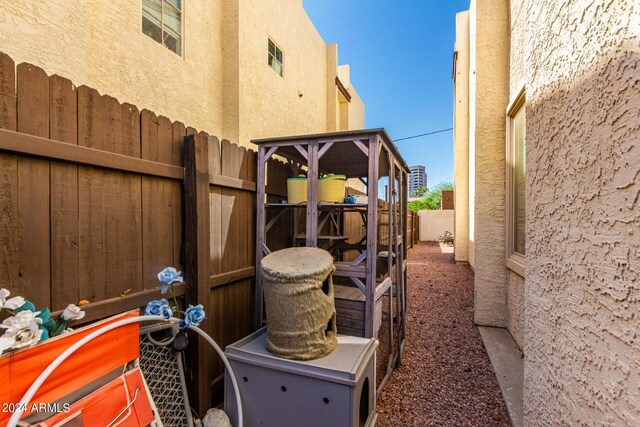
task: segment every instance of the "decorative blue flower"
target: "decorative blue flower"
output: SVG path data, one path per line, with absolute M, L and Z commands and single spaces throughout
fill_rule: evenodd
M 177 326 L 181 329 L 185 329 L 189 326 L 199 326 L 206 316 L 201 303 L 196 306 L 189 305 L 189 306 L 185 312 L 185 319 L 180 321 Z
M 174 267 L 167 267 L 158 274 L 158 278 L 161 283 L 162 281 L 161 290 L 162 294 L 166 293 L 170 285 L 175 282 L 183 283 L 183 277 L 181 276 L 181 272 L 177 271 Z
M 169 320 L 173 314 L 173 313 L 166 299 L 159 300 L 153 300 L 148 303 L 146 307 L 145 314 L 148 315 L 161 315 L 165 320 Z

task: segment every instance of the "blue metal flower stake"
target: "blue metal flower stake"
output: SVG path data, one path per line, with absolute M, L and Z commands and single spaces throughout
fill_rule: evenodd
M 172 267 L 167 267 L 158 274 L 158 278 L 161 283 L 161 293 L 164 294 L 170 290 L 173 301 L 173 307 L 170 307 L 167 299 L 153 300 L 146 305 L 145 315 L 158 315 L 163 317 L 163 319 L 168 320 L 175 314 L 182 313 L 178 309 L 178 305 L 174 290 L 174 282 L 183 283 L 183 278 L 180 272 Z M 199 326 L 206 316 L 201 303 L 196 306 L 190 305 L 184 312 L 184 317 L 180 319 L 177 325 L 180 330 L 184 330 L 191 326 Z

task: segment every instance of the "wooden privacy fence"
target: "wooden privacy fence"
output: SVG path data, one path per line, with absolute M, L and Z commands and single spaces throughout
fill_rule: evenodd
M 144 305 L 150 300 L 161 296 L 156 273 L 168 265 L 184 271 L 185 284 L 176 286 L 176 294 L 190 304 L 202 303 L 208 315 L 202 326 L 222 347 L 252 332 L 254 308 L 256 178 L 256 153 L 145 110 L 141 110 L 85 86 L 77 87 L 61 76 L 49 76 L 41 69 L 29 64 L 16 64 L 0 51 L 0 272 L 4 287 L 33 301 L 38 308 L 49 306 L 53 312 L 84 299 L 91 301 L 85 308 L 87 322 Z M 202 411 L 209 407 L 211 390 L 223 380 L 223 365 L 208 347 L 194 339 L 190 346 L 188 373 L 194 407 Z M 290 172 L 286 164 L 274 159 L 267 166 L 267 197 L 275 201 L 286 197 L 286 178 Z M 275 250 L 291 239 L 289 221 L 280 221 L 270 232 L 270 243 Z M 408 236 L 415 235 L 417 223 L 411 213 L 407 219 Z
M 85 86 L 76 88 L 68 79 L 48 75 L 41 69 L 29 64 L 15 65 L 7 55 L 0 53 L 0 272 L 3 278 L 2 286 L 33 301 L 38 308 L 47 307 L 58 310 L 84 299 L 92 303 L 84 307 L 89 321 L 143 306 L 151 299 L 160 297 L 157 274 L 166 265 L 184 270 L 186 284 L 176 286 L 176 294 L 181 297 L 188 290 L 188 303 L 205 305 L 207 319 L 201 326 L 223 346 L 251 333 L 253 308 L 255 180 L 255 153 L 165 118 L 116 100 Z M 196 342 L 193 347 L 198 359 L 190 364 L 192 392 L 199 396 L 194 406 L 208 408 L 212 381 L 221 379 L 222 366 L 207 349 Z M 185 178 L 184 141 L 187 134 L 207 156 L 194 159 L 207 165 L 201 169 L 207 175 L 191 180 Z M 275 173 L 284 166 L 274 161 L 270 190 L 282 194 L 284 177 L 278 187 Z M 190 223 L 193 212 L 202 213 L 202 203 L 206 204 L 208 215 Z M 194 223 L 204 234 L 193 236 Z M 204 197 L 192 197 L 196 190 L 204 192 Z M 190 163 L 185 171 L 194 170 Z
M 419 222 L 420 224 L 418 213 L 413 211 L 407 210 L 406 226 L 407 242 L 407 247 L 409 248 L 419 241 Z

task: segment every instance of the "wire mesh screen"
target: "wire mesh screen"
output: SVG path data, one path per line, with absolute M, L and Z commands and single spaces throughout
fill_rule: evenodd
M 179 354 L 174 353 L 171 345 L 173 338 L 159 343 L 167 345 L 158 345 L 150 340 L 148 334 L 141 329 L 140 340 L 140 354 L 139 363 L 163 424 L 167 427 L 190 426 L 190 415 L 188 407 L 188 400 L 185 396 L 185 391 L 182 385 L 181 370 L 179 364 Z

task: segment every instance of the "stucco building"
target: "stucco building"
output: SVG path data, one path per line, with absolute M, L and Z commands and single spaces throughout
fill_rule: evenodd
M 269 137 L 364 128 L 364 105 L 350 81 L 349 66 L 338 66 L 338 45 L 325 43 L 304 10 L 302 0 L 231 0 L 211 1 L 152 0 L 116 2 L 101 0 L 53 0 L 49 1 L 18 0 L 0 2 L 0 50 L 13 58 L 16 63 L 28 62 L 41 67 L 49 74 L 58 74 L 70 79 L 77 85 L 87 85 L 129 103 L 248 147 L 250 139 Z
M 524 423 L 528 425 L 639 425 L 640 421 L 640 232 L 640 4 L 636 1 L 472 0 L 468 11 L 457 14 L 454 65 L 455 95 L 455 260 L 469 263 L 475 272 L 475 323 L 507 329 L 524 354 Z

